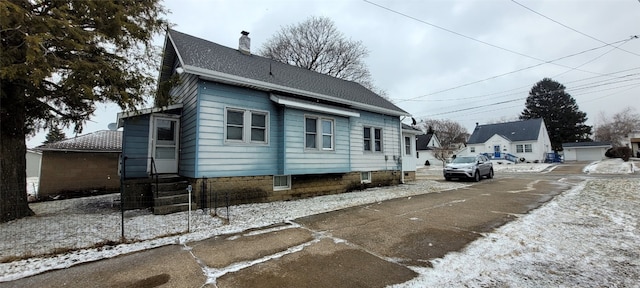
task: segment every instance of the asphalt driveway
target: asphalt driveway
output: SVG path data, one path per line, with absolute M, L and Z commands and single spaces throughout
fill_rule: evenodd
M 411 267 L 430 267 L 432 260 L 461 249 L 474 240 L 497 227 L 539 206 L 572 186 L 565 174 L 573 173 L 570 168 L 556 176 L 550 173 L 544 176 L 512 174 L 499 175 L 494 179 L 482 181 L 466 188 L 397 199 L 296 219 L 289 223 L 234 235 L 224 235 L 201 241 L 174 245 L 76 266 L 6 283 L 0 283 L 2 287 L 201 287 L 362 287 L 384 287 L 391 284 L 406 282 L 418 274 Z

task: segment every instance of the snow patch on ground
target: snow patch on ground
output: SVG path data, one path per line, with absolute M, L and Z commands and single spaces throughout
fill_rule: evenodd
M 640 171 L 640 169 L 634 161 L 625 162 L 621 159 L 606 159 L 608 160 L 594 162 L 586 166 L 583 170 L 584 173 L 603 174 L 631 174 Z
M 575 287 L 639 287 L 636 282 L 640 277 L 640 179 L 620 178 L 589 179 L 538 209 L 506 225 L 472 243 L 463 250 L 433 261 L 434 269 L 411 267 L 421 275 L 396 287 L 466 286 L 471 287 Z M 209 238 L 217 235 L 235 233 L 289 221 L 301 217 L 390 199 L 463 188 L 469 183 L 421 180 L 404 185 L 369 189 L 364 191 L 323 196 L 293 201 L 252 204 L 232 206 L 227 216 L 226 210 L 218 210 L 219 214 L 230 219 L 230 224 L 201 210 L 191 214 L 191 231 L 187 234 L 187 212 L 161 216 L 153 215 L 147 210 L 126 211 L 125 216 L 125 237 L 133 243 L 119 244 L 121 225 L 120 211 L 112 205 L 119 194 L 36 203 L 30 204 L 38 215 L 0 224 L 0 258 L 20 257 L 72 250 L 49 257 L 36 257 L 0 264 L 0 282 L 13 280 L 48 271 L 166 245 L 186 243 Z M 626 174 L 629 163 L 611 159 L 593 163 L 585 169 L 585 173 Z M 496 171 L 523 172 L 537 172 L 553 168 L 552 164 L 516 164 L 500 166 Z M 416 170 L 418 176 L 441 174 L 442 166 Z M 94 249 L 96 243 L 106 244 Z M 638 171 L 634 162 L 632 171 Z M 208 271 L 214 274 L 221 271 Z
M 260 203 L 232 206 L 229 210 L 230 215 L 226 215 L 226 209 L 218 209 L 218 215 L 230 219 L 229 224 L 219 217 L 212 217 L 210 211 L 197 210 L 191 214 L 191 227 L 188 227 L 188 212 L 165 215 L 154 215 L 148 210 L 134 210 L 124 212 L 125 239 L 132 243 L 118 244 L 121 236 L 121 213 L 115 204 L 118 194 L 33 203 L 29 205 L 37 215 L 0 224 L 0 259 L 34 256 L 28 259 L 4 263 L 0 263 L 0 282 L 13 280 L 44 272 L 49 270 L 66 268 L 78 264 L 171 244 L 179 244 L 206 239 L 218 235 L 238 233 L 249 229 L 264 227 L 280 223 L 285 223 L 297 218 L 392 199 L 467 187 L 468 183 L 425 181 L 417 181 L 409 184 L 390 187 L 373 188 L 362 191 L 322 196 L 292 201 Z M 67 250 L 74 250 L 50 257 L 38 256 Z M 97 244 L 108 244 L 101 247 L 93 248 Z
M 640 277 L 640 232 L 637 228 L 640 215 L 640 179 L 621 179 L 612 180 L 604 179 L 591 179 L 586 181 L 542 207 L 525 216 L 507 224 L 469 245 L 462 251 L 448 254 L 444 258 L 433 261 L 433 269 L 413 268 L 422 275 L 412 280 L 392 287 L 614 287 L 638 287 L 637 281 Z

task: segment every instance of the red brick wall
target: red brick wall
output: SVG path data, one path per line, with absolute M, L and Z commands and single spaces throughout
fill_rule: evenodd
M 38 195 L 41 198 L 60 194 L 66 192 L 89 192 L 93 190 L 97 190 L 101 192 L 108 191 L 118 191 L 120 186 L 118 171 L 118 153 L 99 153 L 44 151 L 42 156 L 40 180 Z

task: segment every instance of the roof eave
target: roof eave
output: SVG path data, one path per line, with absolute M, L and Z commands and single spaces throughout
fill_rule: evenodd
M 117 127 L 119 128 L 123 126 L 123 119 L 131 117 L 136 116 L 155 113 L 172 110 L 183 108 L 183 103 L 176 103 L 176 104 L 160 107 L 147 108 L 133 111 L 129 111 L 119 112 L 117 115 Z
M 38 149 L 42 151 L 61 152 L 73 152 L 94 153 L 121 153 L 122 149 L 116 150 L 101 150 L 81 149 L 74 149 L 54 148 L 40 148 Z
M 195 74 L 208 80 L 221 81 L 226 83 L 249 86 L 268 91 L 280 91 L 297 95 L 319 99 L 346 105 L 362 110 L 372 112 L 394 116 L 412 116 L 408 113 L 409 112 L 383 108 L 358 102 L 350 101 L 335 97 L 308 91 L 284 86 L 228 74 L 210 70 L 190 65 L 183 65 L 182 67 L 186 73 Z

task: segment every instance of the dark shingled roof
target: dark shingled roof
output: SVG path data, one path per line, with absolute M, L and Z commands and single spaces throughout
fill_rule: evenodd
M 496 134 L 501 136 L 513 142 L 537 140 L 543 120 L 541 117 L 537 119 L 532 119 L 520 121 L 501 123 L 496 124 L 478 125 L 475 128 L 467 143 L 470 144 L 477 144 L 484 143 Z
M 355 82 L 340 79 L 252 54 L 248 55 L 237 50 L 173 30 L 169 30 L 165 46 L 162 71 L 160 77 L 161 82 L 171 76 L 173 64 L 177 56 L 182 62 L 183 68 L 187 72 L 213 79 L 224 78 L 227 83 L 237 85 L 246 80 L 262 82 L 252 85 L 243 84 L 253 88 L 273 92 L 282 92 L 287 93 L 287 91 L 278 91 L 278 86 L 301 92 L 302 96 L 311 97 L 331 101 L 345 105 L 354 104 L 363 104 L 367 107 L 381 108 L 399 115 L 406 115 L 410 114 L 384 98 Z
M 429 134 L 417 135 L 416 138 L 416 150 L 430 150 L 428 145 L 434 134 L 432 133 L 427 133 Z
M 562 144 L 563 148 L 570 148 L 589 147 L 598 147 L 602 146 L 606 147 L 607 146 L 611 146 L 611 143 L 607 142 L 567 142 L 569 143 L 564 143 Z
M 122 144 L 122 132 L 120 131 L 103 130 L 67 139 L 52 143 L 45 144 L 37 147 L 36 150 L 47 151 L 72 151 L 95 152 L 120 152 L 122 149 L 121 142 Z

